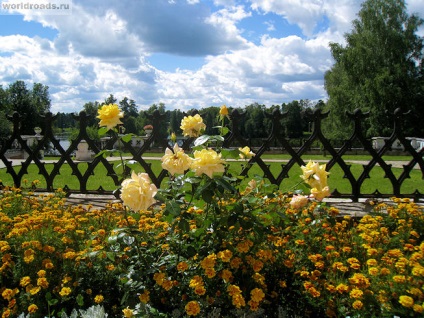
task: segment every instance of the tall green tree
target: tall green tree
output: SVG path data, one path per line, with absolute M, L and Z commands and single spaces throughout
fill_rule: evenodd
M 48 90 L 48 86 L 38 83 L 34 83 L 32 89 L 28 89 L 26 83 L 19 80 L 9 85 L 0 95 L 1 102 L 1 106 L 5 114 L 9 115 L 13 112 L 17 112 L 22 116 L 21 129 L 21 133 L 24 134 L 33 135 L 35 126 L 43 126 L 43 119 L 40 117 L 50 110 L 50 98 Z
M 328 107 L 331 111 L 329 120 L 324 121 L 325 130 L 334 138 L 347 138 L 351 132 L 347 127 L 350 123 L 345 114 L 345 110 L 352 111 L 358 107 L 363 111 L 370 111 L 370 118 L 367 122 L 367 136 L 387 136 L 392 130 L 392 123 L 387 113 L 393 113 L 396 108 L 400 108 L 404 111 L 411 110 L 413 115 L 408 118 L 408 134 L 424 136 L 424 127 L 418 118 L 423 118 L 424 114 L 422 100 L 424 84 L 423 79 L 423 38 L 417 35 L 417 30 L 423 23 L 423 19 L 414 14 L 410 15 L 406 12 L 406 6 L 404 0 L 368 0 L 363 3 L 357 19 L 353 20 L 353 27 L 351 32 L 345 35 L 346 45 L 334 43 L 330 44 L 332 55 L 335 61 L 334 67 L 325 74 L 325 85 L 329 96 Z

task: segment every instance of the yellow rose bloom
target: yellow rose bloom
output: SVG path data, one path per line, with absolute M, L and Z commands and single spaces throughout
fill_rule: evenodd
M 136 212 L 146 209 L 156 202 L 154 198 L 157 192 L 157 188 L 151 181 L 147 173 L 142 173 L 136 174 L 133 170 L 132 174 L 131 179 L 127 179 L 122 182 L 122 187 L 120 196 L 123 201 L 123 204 L 131 209 Z
M 212 178 L 214 173 L 220 173 L 225 171 L 224 165 L 225 161 L 221 159 L 221 154 L 219 154 L 215 151 L 211 149 L 203 149 L 199 151 L 197 149 L 194 153 L 194 158 L 192 162 L 191 168 L 195 173 L 196 175 L 201 176 L 203 173 Z
M 124 113 L 119 109 L 118 105 L 114 104 L 107 104 L 109 105 L 104 105 L 98 110 L 98 114 L 97 118 L 100 119 L 99 125 L 100 127 L 104 126 L 108 129 L 112 129 L 118 125 L 123 123 L 119 119 L 124 117 Z
M 194 137 L 198 137 L 206 129 L 206 125 L 203 122 L 203 121 L 202 117 L 198 114 L 194 115 L 196 116 L 187 116 L 182 119 L 180 128 L 182 129 L 184 137 L 185 136 Z
M 171 151 L 168 147 L 165 151 L 165 155 L 161 158 L 162 164 L 162 168 L 168 171 L 171 175 L 178 174 L 184 174 L 184 172 L 190 168 L 192 162 L 192 158 L 185 154 L 183 149 L 181 149 L 176 143 Z
M 229 112 L 227 107 L 225 106 L 227 105 L 222 105 L 220 109 L 220 112 L 219 113 L 221 117 L 228 116 Z
M 303 195 L 294 195 L 291 200 L 290 202 L 290 206 L 295 209 L 299 209 L 302 208 L 308 204 L 309 199 L 307 196 Z
M 329 174 L 326 170 L 326 164 L 320 165 L 315 162 L 310 161 L 306 166 L 301 166 L 303 173 L 301 177 L 304 181 L 306 183 L 312 188 L 311 195 L 319 201 L 321 201 L 325 197 L 330 195 L 330 191 L 327 185 L 327 177 Z
M 185 307 L 185 312 L 186 310 L 187 315 L 192 316 L 197 316 L 200 312 L 200 304 L 196 301 L 191 301 L 187 303 Z
M 254 154 L 248 146 L 246 146 L 242 148 L 239 148 L 240 153 L 239 156 L 242 159 L 249 159 L 256 155 Z

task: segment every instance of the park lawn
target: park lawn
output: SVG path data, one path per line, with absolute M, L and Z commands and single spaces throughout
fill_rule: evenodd
M 393 193 L 393 189 L 389 179 L 384 177 L 384 171 L 378 166 L 373 168 L 370 174 L 370 178 L 367 178 L 362 185 L 361 190 L 361 194 L 372 194 L 377 190 L 381 193 Z M 111 177 L 107 175 L 107 171 L 100 163 L 95 170 L 94 175 L 88 176 L 87 186 L 87 190 L 96 190 L 100 187 L 107 191 L 113 191 L 120 185 L 115 185 Z M 348 179 L 344 178 L 344 174 L 341 168 L 337 164 L 330 169 L 329 182 L 331 190 L 336 190 L 341 193 L 351 193 L 351 186 Z M 70 190 L 79 190 L 79 185 L 78 178 L 72 174 L 71 168 L 66 164 L 61 167 L 60 175 L 56 176 L 53 185 L 55 189 L 67 186 Z M 424 183 L 420 170 L 415 169 L 410 173 L 410 178 L 405 181 L 401 188 L 401 193 L 406 194 L 412 194 L 415 190 L 424 188 Z M 302 173 L 301 168 L 295 164 L 289 172 L 289 176 L 281 182 L 280 189 L 283 191 L 291 191 L 296 190 L 299 186 L 299 177 Z M 34 180 L 41 181 L 37 187 L 42 189 L 46 187 L 46 183 L 43 177 L 38 174 L 38 169 L 36 165 L 32 164 L 28 170 L 28 174 L 23 178 L 22 187 L 29 187 Z M 242 185 L 246 185 L 254 176 L 264 176 L 263 172 L 258 165 L 254 164 L 250 169 L 246 178 L 242 181 Z M 242 170 L 243 161 L 229 162 L 229 170 L 234 176 L 239 174 Z M 0 169 L 0 179 L 4 185 L 13 185 L 13 180 L 10 174 L 6 174 L 6 169 Z M 271 172 L 276 179 L 280 172 L 282 163 L 278 162 L 267 162 Z M 354 177 L 358 179 L 364 169 L 361 164 L 351 164 L 351 171 Z M 161 169 L 161 160 L 146 160 L 147 163 L 151 164 L 151 168 L 157 176 Z M 79 170 L 83 176 L 86 171 L 89 164 L 83 162 L 78 164 Z M 403 170 L 399 168 L 392 169 L 396 178 L 399 178 Z M 137 164 L 130 167 L 137 172 L 144 172 L 142 167 Z M 119 161 L 115 161 L 115 170 L 120 176 L 122 169 L 119 165 Z M 344 158 L 344 160 L 367 160 L 361 156 L 352 156 L 352 158 Z M 272 155 L 264 159 L 286 159 L 281 155 Z M 46 170 L 50 173 L 53 168 L 53 164 L 45 163 Z M 308 159 L 317 160 L 323 159 L 323 156 L 308 156 Z M 161 184 L 162 187 L 166 187 L 167 178 Z M 14 168 L 17 173 L 21 167 L 17 166 Z

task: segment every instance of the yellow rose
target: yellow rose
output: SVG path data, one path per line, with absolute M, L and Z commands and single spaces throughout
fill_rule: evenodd
M 320 201 L 325 197 L 330 196 L 330 191 L 327 185 L 327 177 L 329 174 L 326 170 L 326 164 L 320 165 L 315 162 L 310 161 L 307 165 L 301 167 L 303 174 L 301 177 L 304 181 L 306 183 L 312 188 L 311 195 L 315 198 Z
M 110 104 L 108 105 L 104 105 L 98 110 L 98 114 L 97 118 L 100 119 L 99 125 L 100 127 L 105 126 L 109 129 L 112 129 L 118 125 L 123 123 L 119 119 L 124 117 L 124 113 L 119 109 L 118 105 L 114 104 Z
M 182 119 L 180 128 L 182 129 L 184 137 L 185 136 L 194 137 L 198 137 L 205 130 L 206 126 L 203 122 L 203 120 L 199 114 L 194 115 L 196 116 L 187 116 Z
M 291 207 L 297 209 L 303 208 L 307 204 L 309 200 L 307 196 L 301 195 L 294 195 L 290 203 Z
M 175 144 L 172 150 L 168 148 L 165 150 L 165 154 L 162 158 L 162 168 L 170 172 L 171 175 L 178 174 L 182 174 L 190 168 L 192 160 L 188 155 L 184 153 L 184 150 L 179 147 L 178 144 Z
M 131 179 L 127 179 L 122 182 L 121 197 L 123 204 L 127 206 L 134 211 L 145 210 L 157 201 L 154 198 L 157 192 L 157 188 L 151 181 L 147 173 L 142 173 L 136 174 L 133 170 L 131 177 Z
M 220 109 L 220 112 L 219 113 L 221 117 L 223 117 L 228 116 L 229 112 L 228 111 L 228 107 L 227 109 L 226 105 L 222 105 Z
M 219 173 L 225 171 L 224 162 L 225 161 L 221 159 L 221 155 L 211 149 L 202 149 L 202 150 L 194 152 L 194 158 L 191 165 L 191 169 L 195 172 L 196 175 L 201 176 L 203 173 L 212 178 L 214 173 Z
M 248 146 L 243 147 L 245 148 L 239 148 L 240 153 L 239 155 L 241 159 L 249 159 L 253 157 L 255 155 Z

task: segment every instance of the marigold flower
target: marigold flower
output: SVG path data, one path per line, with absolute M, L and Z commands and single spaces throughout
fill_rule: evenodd
M 355 299 L 362 298 L 363 294 L 363 291 L 357 288 L 355 288 L 351 290 L 349 294 L 351 298 L 357 298 Z
M 114 104 L 107 104 L 109 105 L 104 105 L 98 110 L 98 114 L 97 118 L 100 119 L 99 125 L 100 127 L 104 126 L 108 129 L 112 129 L 118 125 L 123 123 L 119 120 L 124 117 L 124 113 L 119 109 L 118 105 Z
M 24 287 L 28 285 L 29 284 L 31 280 L 29 276 L 24 276 L 26 277 L 22 277 L 20 281 L 20 286 Z
M 187 315 L 192 316 L 197 316 L 200 312 L 201 311 L 200 304 L 196 301 L 191 301 L 187 303 L 185 307 L 185 312 L 186 310 Z
M 191 169 L 192 169 L 198 177 L 205 173 L 208 177 L 212 178 L 214 173 L 221 173 L 225 171 L 224 165 L 225 161 L 221 159 L 221 154 L 219 154 L 215 151 L 211 149 L 204 149 L 200 150 L 196 150 L 194 153 L 194 158 L 191 165 Z
M 149 302 L 150 300 L 150 292 L 146 290 L 141 294 L 140 293 L 139 299 L 141 302 L 145 304 Z
M 142 173 L 136 174 L 133 170 L 131 177 L 131 179 L 127 179 L 122 182 L 121 197 L 124 204 L 136 212 L 147 209 L 157 201 L 154 198 L 157 192 L 157 188 L 151 181 L 147 173 Z
M 33 313 L 34 313 L 38 310 L 38 306 L 34 304 L 31 304 L 28 308 L 28 312 L 32 314 Z
M 221 259 L 222 262 L 230 262 L 231 258 L 232 258 L 233 254 L 231 251 L 227 249 L 227 250 L 222 251 L 218 252 L 217 257 Z
M 60 296 L 64 297 L 69 295 L 71 292 L 72 291 L 71 288 L 67 287 L 63 287 L 60 292 L 59 291 Z
M 358 310 L 362 309 L 363 305 L 363 303 L 359 300 L 355 300 L 352 305 L 353 308 L 357 310 Z
M 260 288 L 256 288 L 252 290 L 251 289 L 250 295 L 251 293 L 251 299 L 256 302 L 261 302 L 265 296 L 264 292 Z
M 124 315 L 125 318 L 129 318 L 133 317 L 133 310 L 128 308 L 128 307 L 122 310 L 122 311 Z
M 172 150 L 166 147 L 165 154 L 161 159 L 162 163 L 162 168 L 168 171 L 171 175 L 180 174 L 184 174 L 185 171 L 189 169 L 192 163 L 192 158 L 185 154 L 183 149 L 181 149 L 176 143 Z
M 412 297 L 404 295 L 403 295 L 399 297 L 399 303 L 403 306 L 409 308 L 413 307 L 414 303 L 414 301 Z
M 240 308 L 246 306 L 244 297 L 240 294 L 234 294 L 232 297 L 232 303 L 236 308 Z
M 194 115 L 196 116 L 187 116 L 182 119 L 180 128 L 182 129 L 184 137 L 185 136 L 194 137 L 198 137 L 206 129 L 206 125 L 203 122 L 203 121 L 202 117 L 198 114 Z
M 186 262 L 181 262 L 177 264 L 177 270 L 181 272 L 183 272 L 187 270 L 189 266 L 188 265 Z
M 94 299 L 94 302 L 98 304 L 102 303 L 104 300 L 104 296 L 102 295 L 96 295 Z
M 221 275 L 222 279 L 226 282 L 230 282 L 231 281 L 233 277 L 232 272 L 226 269 L 224 269 L 223 271 L 222 269 Z

